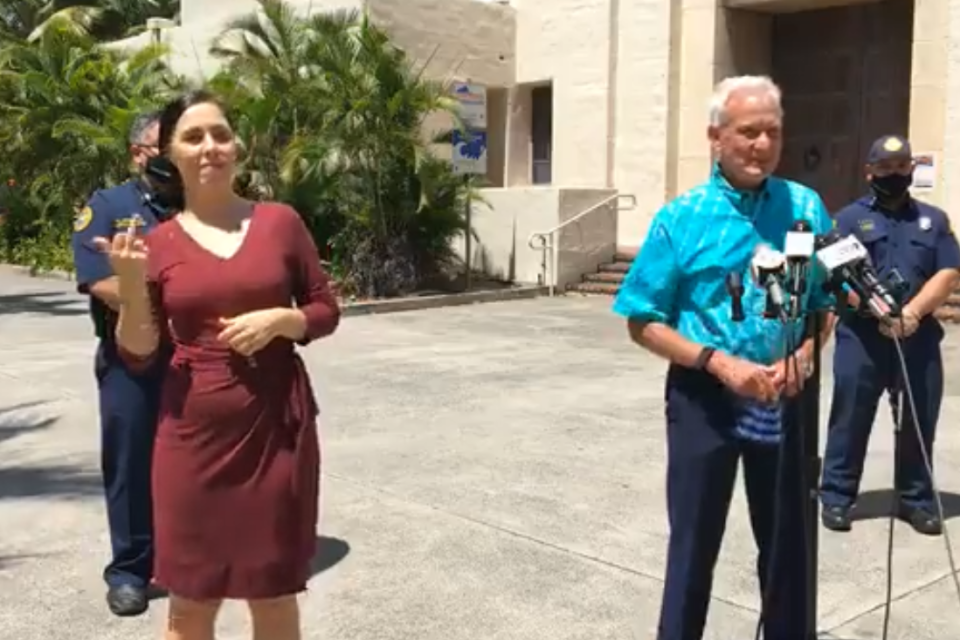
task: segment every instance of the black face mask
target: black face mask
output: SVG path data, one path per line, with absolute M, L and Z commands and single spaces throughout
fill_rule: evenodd
M 871 187 L 877 198 L 883 200 L 895 200 L 899 199 L 905 195 L 912 184 L 913 177 L 912 173 L 904 175 L 895 173 L 884 176 L 874 176 L 871 181 Z
M 144 173 L 153 184 L 160 186 L 168 185 L 174 183 L 176 179 L 176 169 L 168 158 L 161 156 L 153 156 L 147 160 L 144 170 Z
M 177 197 L 181 188 L 180 178 L 176 168 L 169 159 L 164 156 L 156 156 L 148 159 L 144 171 L 144 176 L 152 192 L 152 200 L 158 206 L 168 211 L 179 208 L 183 205 L 178 203 L 182 196 Z

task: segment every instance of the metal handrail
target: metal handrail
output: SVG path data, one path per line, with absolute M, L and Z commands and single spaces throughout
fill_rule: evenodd
M 589 214 L 606 206 L 613 201 L 618 201 L 617 211 L 633 209 L 636 205 L 636 197 L 632 194 L 614 194 L 598 202 L 547 231 L 532 233 L 528 240 L 528 245 L 531 249 L 542 251 L 542 264 L 541 285 L 547 281 L 547 251 L 551 254 L 549 293 L 551 297 L 555 295 L 557 272 L 558 268 L 557 261 L 557 254 L 555 250 L 557 233 L 567 226 L 579 220 Z M 630 203 L 625 206 L 619 204 L 619 199 L 627 199 Z M 534 241 L 539 241 L 539 245 L 535 245 Z

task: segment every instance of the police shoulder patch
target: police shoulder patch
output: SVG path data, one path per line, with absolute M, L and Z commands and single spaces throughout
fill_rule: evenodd
M 73 226 L 74 232 L 81 232 L 89 226 L 93 217 L 93 212 L 91 206 L 85 206 L 77 212 L 74 218 Z

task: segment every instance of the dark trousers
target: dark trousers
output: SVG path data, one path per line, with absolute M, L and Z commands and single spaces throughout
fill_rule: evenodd
M 131 585 L 146 587 L 151 580 L 153 559 L 153 535 L 151 485 L 152 454 L 158 416 L 161 370 L 157 368 L 140 375 L 133 374 L 123 365 L 111 343 L 100 343 L 96 358 L 96 374 L 98 382 L 101 431 L 101 467 L 105 493 L 112 552 L 112 559 L 104 571 L 104 578 L 109 586 Z
M 901 409 L 896 404 L 903 381 L 899 360 L 892 341 L 880 335 L 875 325 L 866 327 L 866 321 L 855 321 L 853 326 L 842 324 L 837 328 L 834 361 L 834 385 L 824 460 L 821 499 L 825 506 L 850 507 L 857 499 L 870 436 L 881 396 L 886 391 L 890 394 L 895 422 Z M 905 357 L 923 440 L 918 438 L 908 398 L 904 396 L 902 428 L 896 437 L 896 489 L 906 506 L 933 509 L 932 483 L 924 462 L 920 446 L 922 440 L 932 462 L 934 440 L 944 388 L 941 348 L 942 330 L 932 318 L 904 343 Z
M 779 446 L 745 442 L 733 436 L 734 410 L 729 393 L 713 376 L 673 366 L 668 374 L 666 396 L 668 460 L 667 496 L 670 530 L 665 586 L 657 640 L 701 640 L 704 631 L 712 587 L 714 569 L 720 550 L 740 460 L 743 464 L 752 530 L 759 551 L 757 565 L 760 589 L 766 595 L 764 630 L 765 640 L 804 640 L 806 617 L 806 556 L 803 482 L 799 449 L 795 445 L 799 434 L 788 426 L 783 481 L 778 484 Z

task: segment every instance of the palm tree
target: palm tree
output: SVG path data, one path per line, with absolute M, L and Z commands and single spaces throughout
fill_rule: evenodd
M 260 181 L 278 185 L 284 196 L 301 208 L 314 232 L 340 253 L 340 261 L 356 288 L 365 295 L 391 295 L 411 290 L 419 278 L 449 259 L 450 239 L 462 230 L 462 188 L 459 182 L 444 180 L 450 169 L 432 158 L 423 140 L 423 121 L 429 114 L 441 111 L 454 115 L 456 104 L 445 85 L 425 79 L 383 31 L 361 13 L 347 10 L 299 18 L 290 5 L 280 0 L 259 0 L 260 11 L 233 21 L 213 43 L 211 53 L 225 62 L 225 70 L 213 83 L 227 92 L 238 116 L 241 137 L 249 142 L 248 164 Z M 425 230 L 444 235 L 440 242 L 421 238 Z M 422 223 L 428 214 L 431 224 Z
M 134 35 L 144 30 L 147 20 L 153 17 L 171 19 L 179 18 L 180 0 L 6 0 L 0 11 L 0 40 L 23 39 L 33 41 L 39 38 L 43 31 L 55 21 L 59 22 L 59 29 L 69 28 L 79 34 L 87 34 L 100 41 L 110 41 Z
M 30 235 L 47 228 L 65 234 L 75 206 L 97 188 L 118 183 L 128 177 L 126 135 L 133 118 L 148 107 L 158 106 L 179 88 L 176 79 L 170 77 L 162 63 L 166 52 L 161 46 L 148 47 L 130 57 L 99 47 L 89 35 L 77 33 L 63 16 L 51 22 L 34 42 L 6 43 L 0 50 L 0 175 L 15 177 L 30 212 L 21 229 L 6 223 L 4 232 Z

